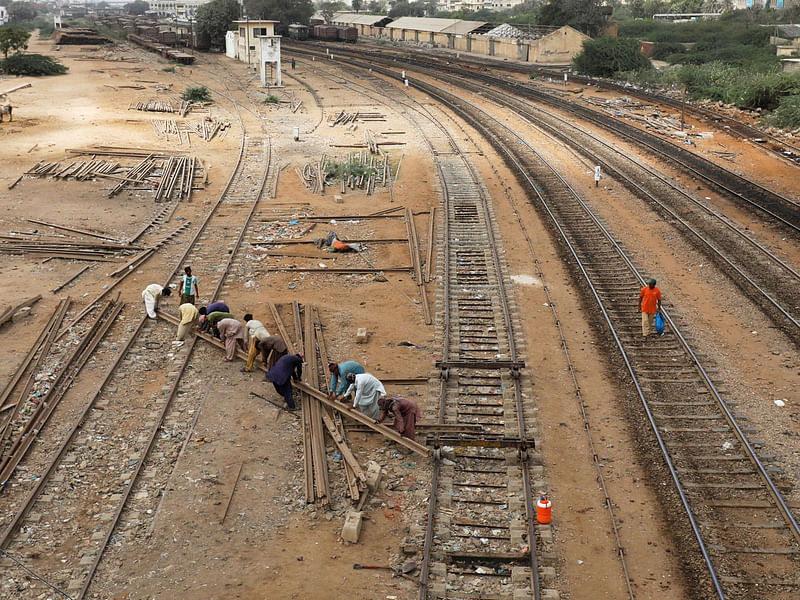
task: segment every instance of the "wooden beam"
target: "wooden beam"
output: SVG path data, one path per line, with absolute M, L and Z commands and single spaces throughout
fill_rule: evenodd
M 366 425 L 371 429 L 381 434 L 385 437 L 423 456 L 429 456 L 432 452 L 425 446 L 402 436 L 394 430 L 381 424 L 377 424 L 374 420 L 342 403 L 328 400 L 326 394 L 316 389 L 312 388 L 305 383 L 292 381 L 293 386 L 305 392 L 323 404 L 335 410 L 341 414 L 351 419 Z

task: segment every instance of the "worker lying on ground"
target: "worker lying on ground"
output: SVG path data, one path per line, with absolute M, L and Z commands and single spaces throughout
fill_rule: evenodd
M 394 427 L 401 435 L 415 441 L 415 427 L 420 418 L 420 411 L 417 405 L 411 400 L 404 397 L 394 396 L 387 396 L 379 399 L 378 404 L 381 412 L 376 422 L 381 423 L 389 413 L 392 413 L 394 418 Z
M 262 340 L 258 340 L 256 345 L 257 351 L 261 352 L 263 361 L 267 370 L 271 369 L 280 359 L 287 354 L 288 348 L 284 340 L 278 336 L 270 336 Z
M 258 352 L 257 343 L 261 340 L 265 339 L 271 335 L 261 321 L 254 319 L 252 314 L 249 313 L 244 316 L 245 327 L 244 336 L 244 343 L 248 349 L 248 358 L 246 367 L 241 371 L 248 372 L 252 371 L 255 358 Z
M 333 362 L 329 363 L 328 367 L 332 377 L 328 398 L 332 400 L 337 396 L 342 396 L 349 385 L 346 378 L 348 373 L 361 374 L 365 373 L 365 368 L 355 361 L 346 361 L 341 363 L 337 363 Z
M 338 238 L 334 231 L 329 231 L 327 236 L 324 238 L 314 240 L 315 246 L 328 252 L 359 252 L 364 249 L 362 243 L 347 243 L 340 240 Z
M 228 317 L 221 319 L 216 323 L 216 327 L 220 340 L 225 344 L 226 356 L 226 361 L 232 361 L 234 357 L 237 345 L 244 351 L 246 348 L 244 342 L 244 328 L 241 322 L 233 318 Z M 215 314 L 225 314 L 223 313 L 212 313 Z
M 375 420 L 379 417 L 378 399 L 386 394 L 384 386 L 377 378 L 370 374 L 366 373 L 358 374 L 352 373 L 348 373 L 345 378 L 350 385 L 344 396 L 345 398 L 353 394 L 354 398 L 352 408 L 357 408 L 364 414 Z
M 275 389 L 278 393 L 282 395 L 290 410 L 296 410 L 297 407 L 294 402 L 291 380 L 301 381 L 303 358 L 302 354 L 288 354 L 281 357 L 267 373 L 266 380 L 272 382 Z
M 171 295 L 171 291 L 169 287 L 163 287 L 156 283 L 148 285 L 142 292 L 141 295 L 143 299 L 148 317 L 155 320 L 159 300 L 162 296 L 167 297 Z
M 179 311 L 181 319 L 177 330 L 176 341 L 183 341 L 190 330 L 197 320 L 199 313 L 197 308 L 191 303 L 180 304 Z

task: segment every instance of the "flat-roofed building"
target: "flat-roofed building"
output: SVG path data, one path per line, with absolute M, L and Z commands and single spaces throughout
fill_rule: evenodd
M 226 56 L 247 63 L 260 71 L 262 86 L 282 86 L 281 71 L 280 40 L 281 36 L 275 34 L 275 25 L 280 21 L 270 20 L 252 20 L 246 19 L 233 22 L 237 25 L 237 30 L 228 32 L 226 36 Z

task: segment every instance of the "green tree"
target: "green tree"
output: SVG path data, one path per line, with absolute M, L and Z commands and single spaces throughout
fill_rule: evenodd
M 592 76 L 611 77 L 617 72 L 628 71 L 639 71 L 652 68 L 648 59 L 642 55 L 638 40 L 630 38 L 604 37 L 598 39 L 584 41 L 582 52 L 573 59 L 573 65 L 578 72 Z
M 389 17 L 393 18 L 397 18 L 405 16 L 420 17 L 425 16 L 425 5 L 421 2 L 416 2 L 410 3 L 405 0 L 401 0 L 394 3 L 388 14 Z
M 211 46 L 225 47 L 225 39 L 227 31 L 235 29 L 233 22 L 240 17 L 240 8 L 237 0 L 213 0 L 199 7 L 196 13 L 196 22 L 194 28 L 197 40 L 197 45 L 201 48 L 207 48 Z
M 280 22 L 276 27 L 276 33 L 285 34 L 288 30 L 288 25 L 292 23 L 307 23 L 314 12 L 314 7 L 311 0 L 244 0 L 246 13 L 252 19 L 264 19 L 275 20 Z
M 386 6 L 385 0 L 371 0 L 368 5 L 368 11 L 372 14 L 377 14 L 381 13 L 385 10 Z
M 569 25 L 590 36 L 596 36 L 602 33 L 606 24 L 607 8 L 603 6 L 603 0 L 551 0 L 540 9 L 538 22 L 542 25 L 558 26 Z
M 27 31 L 17 27 L 10 26 L 0 27 L 0 49 L 3 53 L 5 58 L 8 59 L 9 52 L 13 51 L 15 53 L 20 52 L 27 48 L 27 43 L 31 34 Z
M 322 16 L 326 23 L 331 23 L 333 19 L 334 14 L 338 12 L 346 9 L 346 5 L 342 2 L 338 1 L 326 1 L 319 4 L 319 9 Z
M 8 7 L 8 11 L 9 21 L 12 23 L 23 21 L 31 20 L 35 18 L 37 14 L 36 9 L 32 3 L 28 2 L 11 2 Z
M 352 9 L 357 13 L 360 12 L 361 6 L 362 8 L 362 4 L 361 0 L 351 0 Z
M 149 10 L 149 3 L 143 0 L 134 0 L 134 1 L 124 5 L 124 10 L 127 14 L 136 15 L 142 15 Z

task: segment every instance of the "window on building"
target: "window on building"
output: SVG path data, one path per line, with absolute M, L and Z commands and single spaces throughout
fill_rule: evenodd
M 239 29 L 239 34 L 242 38 L 243 37 L 246 35 L 246 29 L 242 27 L 242 28 Z
M 254 36 L 264 36 L 268 35 L 267 32 L 267 28 L 254 28 Z

